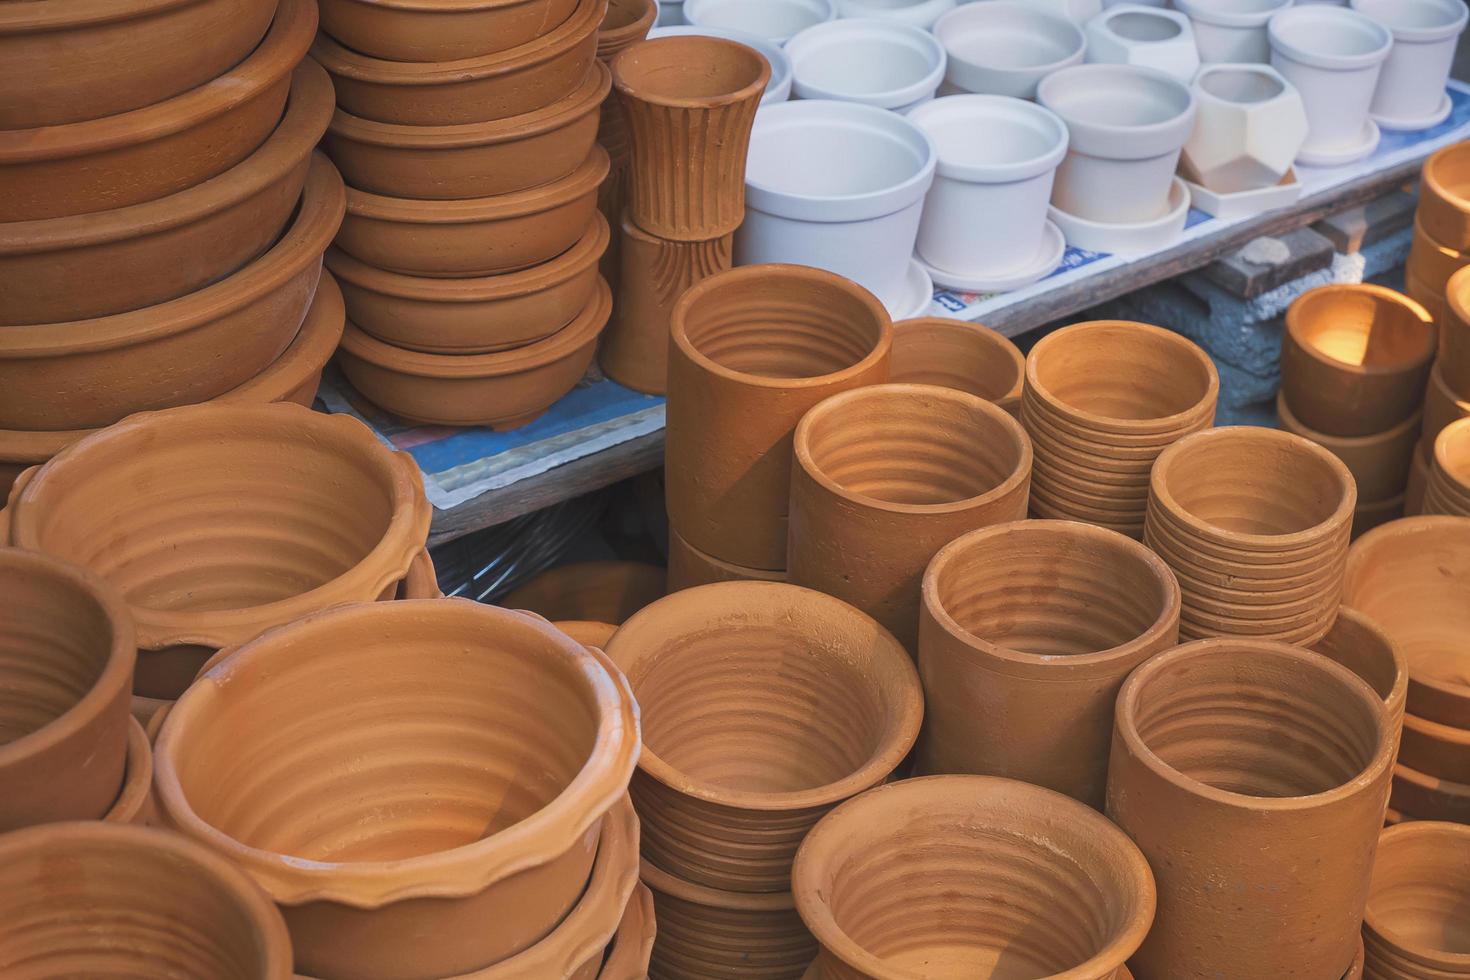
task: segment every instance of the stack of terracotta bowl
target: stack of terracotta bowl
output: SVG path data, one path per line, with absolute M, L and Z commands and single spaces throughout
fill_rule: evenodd
M 1444 148 L 1431 156 L 1424 164 L 1412 246 L 1405 275 L 1407 292 L 1433 314 L 1435 322 L 1444 322 L 1446 293 L 1449 281 L 1458 270 L 1470 264 L 1470 140 Z
M 1430 472 L 1422 509 L 1424 514 L 1446 514 L 1470 517 L 1470 418 L 1463 418 L 1445 427 L 1435 440 Z
M 1435 349 L 1435 325 L 1429 312 L 1419 303 L 1380 285 L 1327 285 L 1303 294 L 1288 309 L 1281 356 L 1281 388 L 1276 401 L 1281 427 L 1316 443 L 1337 456 L 1354 476 L 1359 494 L 1352 532 L 1356 535 L 1402 515 L 1410 472 L 1423 425 L 1421 407 Z
M 1380 836 L 1363 929 L 1368 978 L 1441 978 L 1470 977 L 1470 946 L 1467 942 L 1467 910 L 1470 906 L 1470 828 L 1437 822 L 1424 822 L 1386 829 Z
M 600 106 L 610 90 L 610 74 L 595 56 L 607 0 L 529 0 L 468 6 L 453 0 L 380 3 L 363 0 L 326 0 L 314 53 L 335 79 L 338 105 L 325 145 L 349 184 L 346 218 L 327 263 L 342 282 L 349 320 L 339 357 L 346 375 L 364 396 L 396 415 L 420 422 L 514 428 L 539 416 L 583 377 L 611 311 L 610 292 L 597 271 L 610 234 L 596 207 L 598 190 L 609 170 L 608 156 L 596 143 Z
M 0 297 L 0 486 L 89 432 L 137 412 L 224 398 L 241 402 L 311 401 L 321 369 L 343 330 L 339 297 L 330 283 L 318 290 L 322 253 L 339 227 L 344 207 L 342 183 L 328 160 L 312 153 L 330 118 L 333 96 L 327 75 L 305 56 L 318 22 L 315 0 L 158 0 L 80 7 L 62 0 L 45 0 L 0 8 Z

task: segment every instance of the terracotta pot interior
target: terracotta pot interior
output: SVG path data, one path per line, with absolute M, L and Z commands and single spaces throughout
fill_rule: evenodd
M 1246 534 L 1285 535 L 1305 531 L 1323 523 L 1337 513 L 1351 484 L 1344 484 L 1339 471 L 1301 442 L 1256 438 L 1248 431 L 1228 436 L 1218 436 L 1177 446 L 1155 466 L 1153 479 L 1166 485 L 1176 504 L 1197 519 L 1221 530 Z
M 1381 837 L 1367 907 L 1370 928 L 1385 935 L 1405 950 L 1462 956 L 1470 955 L 1470 834 L 1461 827 L 1410 825 Z M 1446 975 L 1426 970 L 1425 977 Z
M 723 39 L 697 35 L 658 38 L 641 42 L 627 49 L 617 57 L 615 70 L 621 87 L 641 100 L 682 104 L 733 96 L 759 84 L 763 86 L 769 69 L 763 55 L 748 46 Z
M 1322 290 L 1306 294 L 1296 301 L 1293 332 L 1299 343 L 1326 359 L 1357 367 L 1381 370 L 1405 367 L 1421 362 L 1429 353 L 1435 341 L 1434 329 L 1409 307 L 1373 293 L 1343 290 Z
M 1206 364 L 1187 341 L 1122 324 L 1093 326 L 1055 334 L 1034 357 L 1033 377 L 1048 396 L 1075 410 L 1111 419 L 1144 420 L 1167 418 L 1194 409 L 1211 394 L 1213 378 Z
M 1004 349 L 1003 343 L 986 336 L 983 328 L 957 322 L 953 327 L 937 325 L 895 325 L 891 361 L 891 380 L 895 382 L 933 384 L 966 391 L 991 401 L 997 401 L 1019 390 L 1025 365 Z
M 1399 680 L 1399 666 L 1389 639 L 1370 621 L 1347 612 L 1340 612 L 1332 628 L 1326 636 L 1311 647 L 1314 652 L 1320 653 L 1348 668 L 1365 681 L 1378 695 L 1386 700 L 1392 695 Z
M 1254 104 L 1268 101 L 1281 95 L 1285 90 L 1283 81 L 1256 68 L 1237 66 L 1225 68 L 1216 68 L 1200 74 L 1197 83 L 1203 91 L 1223 101 L 1236 104 Z

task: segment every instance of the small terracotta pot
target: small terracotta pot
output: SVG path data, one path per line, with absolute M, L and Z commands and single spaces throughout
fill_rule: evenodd
M 587 620 L 618 625 L 665 594 L 665 572 L 659 566 L 629 561 L 595 561 L 562 565 L 542 573 L 504 597 L 499 604 L 507 608 L 527 610 L 550 620 Z
M 1449 387 L 1442 372 L 1440 363 L 1436 362 L 1430 373 L 1423 408 L 1423 430 L 1420 446 L 1426 460 L 1432 456 L 1435 440 L 1443 429 L 1456 420 L 1470 417 L 1470 395 L 1461 395 Z
M 1025 518 L 1032 457 L 1030 442 L 1020 424 L 1002 409 L 968 393 L 934 385 L 873 385 L 832 396 L 809 410 L 795 430 L 787 563 L 789 582 L 837 597 L 875 618 L 912 653 L 917 651 L 920 610 L 920 583 L 935 552 L 967 531 Z
M 400 581 L 394 598 L 402 600 L 443 598 L 443 593 L 438 585 L 436 572 L 430 552 L 425 547 L 412 561 L 405 577 Z
M 887 779 L 915 742 L 923 711 L 918 675 L 904 648 L 871 618 L 830 596 L 779 583 L 727 582 L 679 592 L 652 603 L 619 627 L 607 653 L 627 676 L 642 715 L 644 744 L 631 792 L 643 824 L 642 853 L 646 860 L 685 880 L 728 892 L 783 892 L 788 890 L 791 862 L 805 833 L 834 805 Z
M 690 545 L 724 562 L 774 571 L 785 567 L 792 455 L 791 440 L 797 424 L 809 408 L 835 393 L 887 380 L 892 330 L 888 313 L 873 295 L 849 280 L 821 270 L 789 265 L 759 265 L 739 268 L 710 277 L 684 293 L 672 311 L 666 439 L 667 504 L 670 521 Z
M 1436 152 L 1424 162 L 1416 222 L 1431 238 L 1457 249 L 1470 249 L 1470 148 L 1456 142 Z
M 1367 947 L 1368 975 L 1376 978 L 1423 977 L 1439 978 L 1470 975 L 1470 949 L 1465 946 L 1465 907 L 1470 901 L 1470 827 L 1439 823 L 1415 823 L 1384 830 L 1379 839 L 1362 933 Z
M 1401 650 L 1372 619 L 1352 608 L 1342 607 L 1330 632 L 1309 649 L 1346 667 L 1367 683 L 1383 699 L 1388 715 L 1390 731 L 1396 736 L 1403 724 L 1409 679 L 1408 665 Z
M 1454 248 L 1431 237 L 1416 218 L 1414 233 L 1405 271 L 1406 278 L 1413 278 L 1419 287 L 1438 297 L 1447 297 L 1448 283 L 1455 273 L 1470 263 L 1470 251 Z
M 1424 774 L 1401 763 L 1394 768 L 1390 807 L 1399 811 L 1406 820 L 1441 821 L 1470 824 L 1470 784 L 1459 783 Z
M 926 693 L 926 721 L 917 756 L 917 770 L 927 773 L 969 773 L 1009 777 L 1058 791 L 1100 809 L 1103 803 L 1115 698 L 1129 672 L 1152 656 L 1178 644 L 1180 586 L 1164 562 L 1140 544 L 1120 534 L 1077 522 L 1024 521 L 973 531 L 941 549 L 924 574 L 918 662 Z
M 477 355 L 433 354 L 405 351 L 373 339 L 349 323 L 339 352 L 345 376 L 364 396 L 386 410 L 407 419 L 442 425 L 482 425 L 504 431 L 525 425 L 541 415 L 582 379 L 595 354 L 596 343 L 611 311 L 611 296 L 606 284 L 599 280 L 596 293 L 571 324 L 549 337 L 518 349 Z
M 675 241 L 706 241 L 734 233 L 744 218 L 746 156 L 755 114 L 770 76 L 770 63 L 753 48 L 721 38 L 699 35 L 681 35 L 636 42 L 612 59 L 613 82 L 625 113 L 633 155 L 627 215 L 641 228 L 654 236 Z
M 1470 517 L 1470 419 L 1460 419 L 1443 429 L 1436 439 L 1429 477 L 1423 504 L 1423 512 L 1429 514 L 1449 514 Z
M 835 980 L 894 980 L 921 975 L 1054 977 L 1112 980 L 1144 939 L 1155 916 L 1154 877 L 1138 848 L 1094 810 L 1046 789 L 1011 780 L 961 775 L 906 780 L 870 791 L 837 808 L 812 831 L 798 855 L 792 886 L 799 912 L 822 946 L 817 975 Z
M 617 931 L 598 976 L 600 980 L 645 980 L 648 974 L 649 963 L 657 932 L 656 917 L 652 892 L 640 882 L 636 886 L 625 910 Z
M 1444 323 L 1448 314 L 1448 309 L 1443 290 L 1436 291 L 1419 280 L 1412 270 L 1405 269 L 1405 294 L 1425 308 L 1430 313 L 1436 324 Z
M 784 582 L 788 581 L 786 572 L 755 569 L 724 562 L 693 547 L 671 525 L 669 533 L 667 588 L 669 593 L 702 585 L 732 581 L 753 581 Z
M 1422 448 L 1413 454 L 1408 482 L 1404 497 L 1404 516 L 1417 516 L 1422 513 L 1423 500 L 1426 492 L 1429 475 L 1429 465 L 1427 457 Z
M 1020 414 L 1020 399 L 1025 370 L 1025 358 L 1013 342 L 1004 336 L 979 324 L 937 317 L 902 320 L 894 324 L 890 380 L 901 383 L 930 384 L 964 391 L 995 403 L 1017 418 Z
M 363 0 L 322 0 L 322 29 L 349 48 L 371 57 L 406 62 L 436 62 L 468 59 L 499 52 L 531 42 L 568 18 L 576 5 L 576 0 L 479 0 L 471 3 L 430 0 L 423 2 L 374 3 Z
M 1353 476 L 1357 489 L 1360 509 L 1364 504 L 1383 502 L 1402 495 L 1407 483 L 1412 457 L 1418 447 L 1423 427 L 1422 412 L 1416 409 L 1411 415 L 1385 431 L 1369 435 L 1342 437 L 1319 432 L 1303 424 L 1289 406 L 1284 389 L 1277 394 L 1276 413 L 1282 428 L 1322 446 L 1343 462 Z
M 411 126 L 450 126 L 499 120 L 534 112 L 566 98 L 584 82 L 595 58 L 596 33 L 605 8 L 605 0 L 579 0 L 569 16 L 551 30 L 507 50 L 454 60 L 422 61 L 388 60 L 361 53 L 323 33 L 318 36 L 311 53 L 332 74 L 341 110 L 363 119 Z M 460 41 L 484 45 L 484 34 L 460 34 Z M 542 7 L 548 0 L 530 0 Z
M 128 719 L 125 766 L 121 787 L 112 804 L 101 818 L 107 821 L 126 824 L 156 825 L 160 823 L 152 790 L 153 763 L 151 742 L 148 734 L 140 722 L 130 715 Z
M 1427 309 L 1400 293 L 1372 284 L 1341 284 L 1318 287 L 1300 296 L 1287 308 L 1281 358 L 1282 394 L 1303 426 L 1334 437 L 1365 437 L 1394 429 L 1415 413 L 1422 399 L 1428 372 L 1435 355 L 1435 324 Z M 1364 494 L 1365 499 L 1382 499 Z
M 1280 643 L 1223 638 L 1187 644 L 1148 660 L 1129 677 L 1118 698 L 1106 814 L 1140 846 L 1157 876 L 1159 927 L 1130 960 L 1139 978 L 1300 976 L 1341 977 L 1354 960 L 1375 845 L 1386 805 L 1395 744 L 1382 700 L 1361 678 L 1325 657 Z M 1310 922 L 1313 942 L 1303 943 L 1300 923 Z
M 618 627 L 612 624 L 585 620 L 560 620 L 552 623 L 561 631 L 583 645 L 604 649 L 615 633 Z
M 0 201 L 0 222 L 16 222 L 115 209 L 163 197 L 222 174 L 256 150 L 279 125 L 293 71 L 302 59 L 317 28 L 317 5 L 309 0 L 280 0 L 272 26 L 249 56 L 210 82 L 141 108 L 66 125 L 17 128 L 0 125 Z M 93 62 L 92 70 L 111 78 L 120 64 L 89 44 L 69 49 Z M 245 20 L 232 16 L 232 25 L 205 40 L 195 35 L 179 47 L 187 57 L 206 50 Z M 109 24 L 129 39 L 141 32 L 150 46 L 167 42 L 154 32 L 155 17 L 144 26 L 136 23 Z M 76 78 L 52 60 L 39 76 Z M 28 74 L 32 69 L 0 54 L 7 73 L 13 65 Z M 53 58 L 53 47 L 46 43 L 43 57 Z M 117 12 L 137 16 L 135 6 Z M 19 16 L 28 20 L 38 16 L 29 10 Z M 21 83 L 21 91 L 29 91 L 29 81 Z
M 658 15 L 657 3 L 652 0 L 610 0 L 598 33 L 597 58 L 607 63 L 625 48 L 646 38 Z

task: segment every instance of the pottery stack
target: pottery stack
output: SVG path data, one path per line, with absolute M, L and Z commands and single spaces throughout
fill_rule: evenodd
M 611 229 L 620 229 L 630 178 L 629 171 L 632 164 L 632 150 L 620 98 L 610 91 L 601 104 L 597 140 L 609 155 L 610 170 L 599 191 L 598 208 Z M 598 34 L 597 59 L 610 69 L 612 59 L 625 48 L 647 37 L 658 15 L 658 0 L 610 0 Z M 603 277 L 613 289 L 615 300 L 620 292 L 621 247 L 622 235 L 613 233 L 600 264 Z
M 1470 828 L 1438 822 L 1419 822 L 1387 829 L 1380 835 L 1363 929 L 1367 978 L 1450 978 L 1470 976 L 1470 953 L 1464 948 L 1465 909 L 1470 900 Z
M 596 52 L 607 0 L 538 0 L 467 7 L 448 1 L 397 4 L 326 0 L 314 53 L 335 79 L 338 106 L 325 143 L 348 183 L 347 217 L 326 262 L 342 282 L 349 317 L 339 356 L 345 375 L 366 398 L 396 415 L 418 422 L 514 428 L 535 419 L 583 377 L 611 311 L 610 292 L 597 272 L 610 232 L 597 210 L 597 193 L 609 170 L 608 154 L 596 143 L 599 111 L 612 83 Z

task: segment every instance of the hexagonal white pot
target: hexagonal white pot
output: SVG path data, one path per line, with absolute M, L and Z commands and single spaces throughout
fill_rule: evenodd
M 1309 132 L 1298 159 L 1310 165 L 1332 165 L 1346 163 L 1371 153 L 1378 141 L 1377 129 L 1368 116 L 1383 65 L 1394 43 L 1389 30 L 1353 10 L 1326 4 L 1311 4 L 1282 10 L 1271 19 L 1268 28 L 1272 52 L 1271 64 L 1299 91 L 1303 99 L 1309 120 Z
M 836 17 L 835 0 L 684 0 L 684 16 L 689 24 L 740 31 L 782 44 L 801 30 Z
M 921 28 L 892 21 L 873 19 L 844 19 L 822 23 L 802 31 L 788 41 L 784 50 L 792 64 L 794 94 L 800 99 L 829 99 L 856 102 L 901 112 L 932 99 L 945 73 L 946 57 L 944 49 L 932 34 Z
M 926 29 L 931 28 L 938 18 L 956 6 L 957 0 L 838 0 L 838 15 L 843 18 L 873 18 L 894 21 Z
M 1086 60 L 1090 63 L 1131 65 L 1159 70 L 1186 83 L 1190 82 L 1201 64 L 1190 19 L 1177 11 L 1131 3 L 1114 6 L 1086 24 L 1087 50 Z
M 1421 129 L 1436 125 L 1448 116 L 1451 106 L 1446 86 L 1460 35 L 1465 31 L 1470 12 L 1464 0 L 1352 0 L 1351 7 L 1393 32 L 1394 45 L 1384 65 L 1369 111 L 1380 126 L 1402 130 Z
M 1025 3 L 1020 0 L 989 0 L 962 5 L 939 19 L 933 32 L 947 52 L 946 87 L 960 92 L 1034 98 L 1039 82 L 1050 74 L 1083 61 L 1086 45 L 1082 30 L 1073 22 L 1036 4 Z
M 1176 7 L 1188 16 L 1192 25 L 1201 61 L 1205 63 L 1267 63 L 1271 52 L 1266 25 L 1275 13 L 1292 5 L 1292 0 L 1176 0 Z
M 1207 65 L 1197 76 L 1193 87 L 1198 106 L 1194 131 L 1183 149 L 1180 168 L 1188 178 L 1214 192 L 1226 194 L 1269 187 L 1278 183 L 1290 168 L 1307 134 L 1308 122 L 1301 96 L 1278 72 L 1266 65 Z

